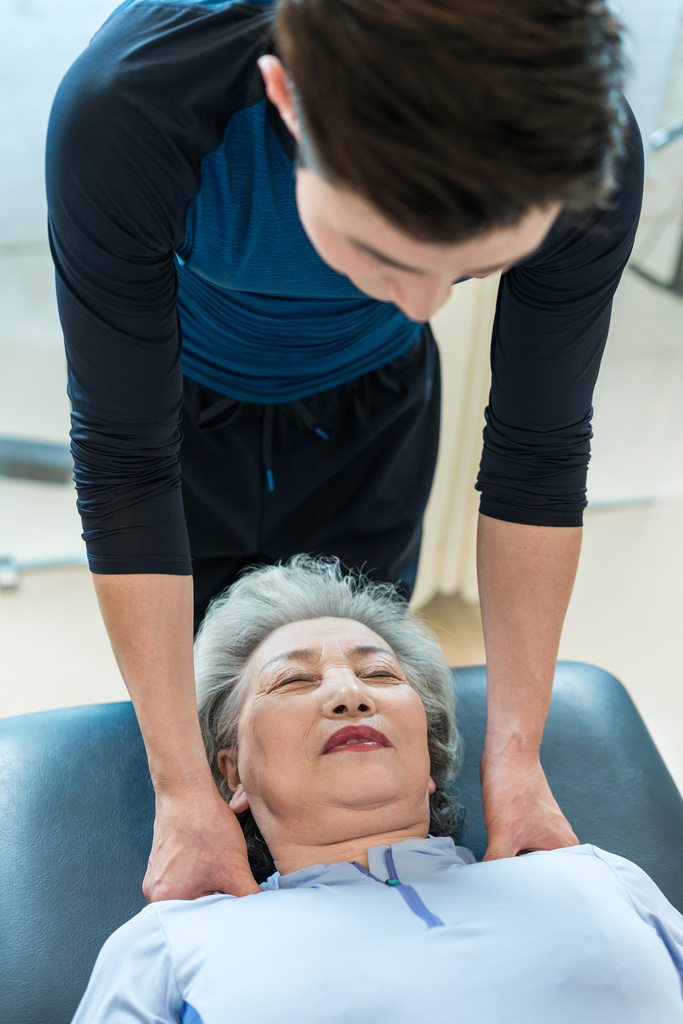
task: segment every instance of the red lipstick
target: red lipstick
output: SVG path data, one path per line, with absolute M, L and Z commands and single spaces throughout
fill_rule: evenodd
M 322 754 L 343 751 L 360 752 L 379 749 L 383 747 L 393 747 L 391 743 L 384 734 L 368 726 L 359 725 L 357 726 L 346 726 L 336 731 L 325 743 Z

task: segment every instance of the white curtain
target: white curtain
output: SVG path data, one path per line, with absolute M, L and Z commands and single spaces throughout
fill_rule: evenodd
M 490 344 L 499 275 L 482 280 L 471 280 L 454 287 L 448 303 L 433 318 L 432 327 L 440 349 L 442 368 L 442 402 L 441 439 L 435 479 L 425 518 L 425 525 L 418 576 L 412 603 L 414 607 L 421 607 L 437 594 L 460 594 L 466 601 L 476 601 L 478 597 L 476 577 L 476 530 L 479 495 L 474 488 L 482 447 L 482 433 L 490 383 Z

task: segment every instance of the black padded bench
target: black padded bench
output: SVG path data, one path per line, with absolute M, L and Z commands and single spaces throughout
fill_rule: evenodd
M 151 844 L 154 804 L 143 744 L 130 702 L 81 707 L 0 720 L 0 1019 L 12 1024 L 69 1024 L 89 977 L 96 955 L 107 936 L 144 906 L 141 885 Z M 634 860 L 650 874 L 673 904 L 683 911 L 683 802 L 635 707 L 621 684 L 606 672 L 585 664 L 559 663 L 556 675 L 552 706 L 543 740 L 542 760 L 555 795 L 581 841 L 591 843 Z M 465 764 L 456 786 L 469 814 L 463 843 L 480 859 L 486 850 L 478 772 L 485 728 L 485 668 L 473 667 L 454 671 L 459 696 L 458 721 L 466 743 Z

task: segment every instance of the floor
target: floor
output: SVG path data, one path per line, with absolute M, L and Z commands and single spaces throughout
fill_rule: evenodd
M 560 650 L 561 658 L 595 663 L 618 676 L 632 695 L 677 783 L 683 792 L 683 565 L 683 500 L 638 507 L 592 511 L 587 514 L 582 560 Z M 23 572 L 18 590 L 0 592 L 0 717 L 65 706 L 127 699 L 99 614 L 88 570 L 84 566 Z M 478 607 L 455 597 L 439 596 L 422 610 L 453 665 L 480 663 L 485 659 Z

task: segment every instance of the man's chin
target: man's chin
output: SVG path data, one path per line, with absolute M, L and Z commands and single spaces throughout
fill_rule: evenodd
M 365 295 L 378 301 L 388 303 L 390 302 L 388 295 L 380 289 L 374 287 L 366 281 L 360 280 L 349 276 L 348 278 L 355 287 Z

